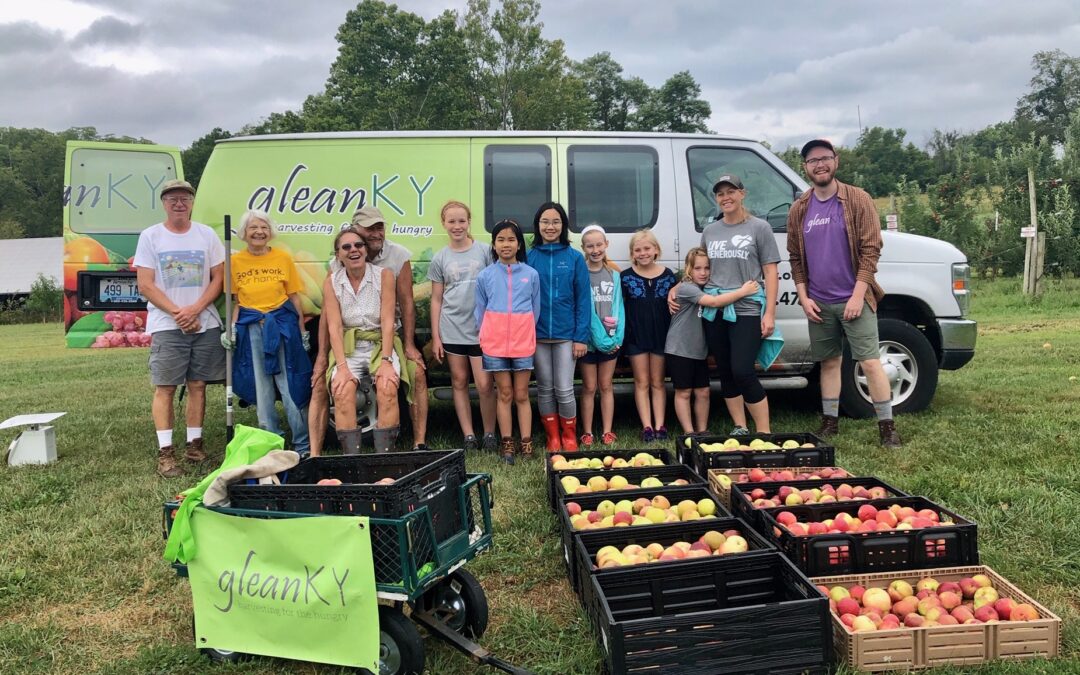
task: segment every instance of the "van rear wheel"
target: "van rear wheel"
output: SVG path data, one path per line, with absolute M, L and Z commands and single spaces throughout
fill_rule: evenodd
M 924 334 L 914 326 L 904 321 L 896 319 L 878 319 L 880 360 L 891 385 L 893 412 L 899 414 L 923 410 L 929 405 L 935 393 L 938 379 L 938 366 L 936 354 Z M 860 365 L 852 360 L 849 350 L 845 347 L 841 371 L 841 406 L 848 416 L 858 418 L 873 417 L 875 413 L 865 375 Z

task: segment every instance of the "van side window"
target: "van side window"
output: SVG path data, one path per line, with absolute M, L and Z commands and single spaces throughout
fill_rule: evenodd
M 492 145 L 485 148 L 485 226 L 489 233 L 496 223 L 505 219 L 511 219 L 530 231 L 537 206 L 551 200 L 551 150 L 545 145 Z
M 657 152 L 649 146 L 596 146 L 572 145 L 567 148 L 569 213 L 574 230 L 579 231 L 591 223 L 601 224 L 608 232 L 626 233 L 655 225 L 658 214 L 659 169 Z
M 709 223 L 717 219 L 720 214 L 712 189 L 716 179 L 725 174 L 733 174 L 741 179 L 746 189 L 745 207 L 754 215 L 769 222 L 774 232 L 783 232 L 786 228 L 786 218 L 795 194 L 795 186 L 764 158 L 751 150 L 735 148 L 701 147 L 688 148 L 687 156 L 694 210 L 696 230 L 700 232 Z

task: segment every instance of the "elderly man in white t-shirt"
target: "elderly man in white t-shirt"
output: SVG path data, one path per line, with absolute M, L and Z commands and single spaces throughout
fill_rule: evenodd
M 152 226 L 140 234 L 133 262 L 140 291 L 147 300 L 147 332 L 153 336 L 149 364 L 154 392 L 152 414 L 158 438 L 158 473 L 167 478 L 184 474 L 176 462 L 172 438 L 174 419 L 173 400 L 177 386 L 187 383 L 186 419 L 187 435 L 184 458 L 193 463 L 207 459 L 203 449 L 202 428 L 205 411 L 205 386 L 208 381 L 221 381 L 225 374 L 225 353 L 220 342 L 222 323 L 214 303 L 223 288 L 225 250 L 221 240 L 210 227 L 190 220 L 196 191 L 187 181 L 171 180 L 162 185 L 160 197 L 166 216 L 165 221 Z

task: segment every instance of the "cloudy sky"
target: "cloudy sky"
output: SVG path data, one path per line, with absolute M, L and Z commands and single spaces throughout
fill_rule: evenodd
M 817 135 L 852 144 L 862 126 L 905 127 L 909 139 L 922 146 L 935 128 L 971 131 L 1010 117 L 1017 98 L 1028 90 L 1033 53 L 1057 48 L 1080 56 L 1080 4 L 1074 0 L 1039 0 L 1022 4 L 960 0 L 855 1 L 823 0 L 810 4 L 773 1 L 719 4 L 699 0 L 545 0 L 541 13 L 545 37 L 563 39 L 570 57 L 579 60 L 607 50 L 626 70 L 656 87 L 677 70 L 690 70 L 714 111 L 709 125 L 714 131 L 768 140 L 777 150 Z M 336 52 L 335 31 L 355 1 L 347 0 L 168 0 L 7 0 L 0 7 L 0 126 L 63 128 L 94 125 L 101 133 L 138 136 L 184 147 L 216 126 L 235 131 L 274 112 L 297 108 L 307 95 L 321 90 Z M 430 18 L 446 8 L 464 10 L 465 1 L 400 0 L 398 7 Z

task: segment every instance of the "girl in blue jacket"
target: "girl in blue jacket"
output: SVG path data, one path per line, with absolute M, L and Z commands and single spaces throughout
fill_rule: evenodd
M 596 392 L 599 388 L 603 434 L 601 438 L 604 445 L 611 445 L 618 439 L 612 430 L 614 410 L 613 376 L 620 347 L 623 340 L 625 325 L 619 268 L 607 258 L 606 251 L 609 244 L 604 228 L 594 224 L 585 227 L 581 234 L 581 244 L 590 278 L 592 305 L 588 351 L 578 362 L 582 381 L 581 415 L 583 432 L 580 438 L 581 445 L 593 446 L 592 424 Z
M 585 355 L 590 335 L 592 302 L 589 275 L 584 256 L 569 246 L 569 221 L 565 209 L 558 203 L 548 202 L 541 205 L 535 214 L 533 248 L 528 252 L 527 263 L 539 273 L 541 292 L 540 318 L 537 327 L 537 341 L 535 359 L 538 408 L 547 439 L 546 449 L 550 452 L 579 450 L 576 435 L 576 404 L 573 387 L 575 360 Z

